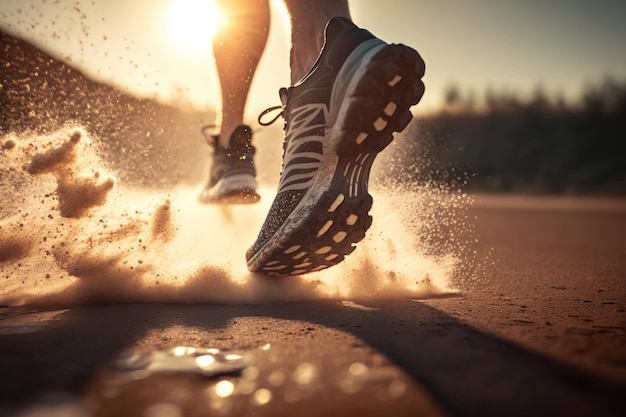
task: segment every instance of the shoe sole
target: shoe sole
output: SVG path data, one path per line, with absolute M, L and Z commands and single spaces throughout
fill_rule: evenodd
M 209 199 L 203 201 L 203 203 L 208 204 L 222 204 L 226 205 L 247 204 L 252 204 L 256 203 L 260 201 L 260 195 L 253 190 L 247 189 L 243 189 L 239 190 L 232 190 L 220 196 Z
M 207 190 L 203 191 L 199 197 L 199 201 L 204 204 L 252 204 L 256 203 L 260 200 L 260 196 L 256 191 L 256 180 L 254 176 L 245 174 L 236 174 L 224 178 L 215 191 Z
M 372 222 L 369 212 L 374 200 L 368 192 L 368 184 L 371 167 L 378 153 L 387 147 L 393 139 L 393 133 L 403 131 L 412 119 L 409 108 L 421 99 L 425 88 L 421 79 L 424 73 L 424 63 L 416 51 L 403 45 L 388 45 L 379 40 L 374 40 L 373 44 L 361 46 L 347 59 L 365 63 L 358 65 L 343 65 L 353 71 L 337 76 L 352 80 L 343 87 L 345 91 L 335 94 L 334 87 L 330 114 L 334 115 L 324 149 L 324 159 L 315 180 L 303 200 L 286 221 L 284 226 L 275 234 L 280 237 L 271 240 L 248 261 L 249 270 L 275 276 L 299 275 L 324 269 L 339 263 L 356 248 L 355 244 L 363 239 Z M 334 101 L 339 108 L 335 113 L 332 109 Z

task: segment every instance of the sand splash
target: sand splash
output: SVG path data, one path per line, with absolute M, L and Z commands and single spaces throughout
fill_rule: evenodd
M 128 188 L 118 183 L 99 158 L 97 147 L 83 130 L 73 128 L 60 130 L 51 136 L 4 137 L 0 151 L 1 175 L 10 180 L 0 190 L 4 207 L 0 207 L 0 305 L 28 304 L 62 306 L 97 303 L 142 302 L 199 303 L 257 303 L 321 298 L 348 299 L 427 297 L 451 291 L 450 278 L 459 261 L 454 252 L 434 250 L 432 223 L 441 220 L 444 197 L 433 190 L 372 190 L 375 200 L 373 212 L 374 222 L 365 240 L 359 244 L 356 251 L 337 267 L 306 276 L 276 279 L 253 274 L 246 270 L 244 253 L 254 240 L 271 202 L 274 188 L 261 189 L 262 203 L 248 206 L 204 206 L 196 201 L 198 189 L 182 188 L 164 192 Z

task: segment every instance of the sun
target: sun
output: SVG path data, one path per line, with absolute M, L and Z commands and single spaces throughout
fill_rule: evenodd
M 209 0 L 174 0 L 171 5 L 167 17 L 167 29 L 172 42 L 189 54 L 196 55 L 201 55 L 208 54 L 211 49 L 211 38 L 218 29 L 222 22 L 222 18 L 214 2 Z

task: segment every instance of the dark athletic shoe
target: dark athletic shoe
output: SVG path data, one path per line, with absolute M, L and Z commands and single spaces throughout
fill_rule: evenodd
M 372 220 L 369 214 L 373 198 L 367 193 L 370 169 L 376 155 L 392 141 L 392 134 L 403 130 L 412 118 L 409 108 L 421 99 L 425 88 L 421 80 L 424 73 L 424 63 L 416 51 L 403 45 L 389 45 L 344 18 L 334 18 L 327 24 L 324 46 L 317 61 L 308 75 L 294 86 L 280 91 L 286 133 L 281 177 L 277 194 L 256 241 L 246 254 L 249 270 L 270 275 L 298 275 L 324 269 L 340 262 L 355 249 L 354 244 L 363 239 Z
M 256 149 L 251 145 L 252 131 L 250 127 L 245 125 L 239 125 L 234 130 L 229 140 L 229 148 L 218 145 L 219 136 L 207 136 L 207 142 L 213 150 L 213 159 L 208 183 L 199 196 L 199 202 L 210 204 L 249 204 L 258 202 L 260 198 L 256 191 L 257 186 L 256 177 L 256 172 L 253 159 Z M 206 126 L 201 130 L 206 135 L 206 130 L 212 126 Z

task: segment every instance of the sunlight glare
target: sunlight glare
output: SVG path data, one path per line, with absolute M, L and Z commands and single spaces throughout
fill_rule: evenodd
M 172 41 L 179 47 L 188 53 L 195 55 L 203 55 L 209 53 L 211 49 L 211 38 L 218 29 L 221 24 L 222 20 L 214 1 L 206 0 L 174 0 L 170 7 L 167 19 L 167 28 Z

